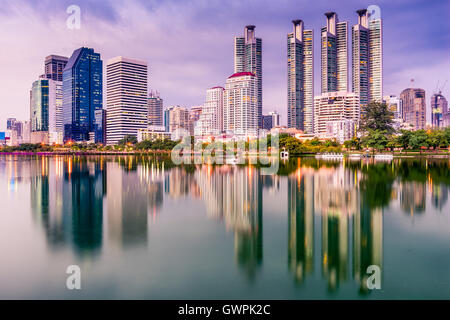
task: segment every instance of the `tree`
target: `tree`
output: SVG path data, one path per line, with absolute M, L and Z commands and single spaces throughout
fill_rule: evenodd
M 388 134 L 386 131 L 376 130 L 372 130 L 370 129 L 362 139 L 362 144 L 375 150 L 385 149 L 389 141 L 388 138 Z
M 124 138 L 119 141 L 118 144 L 124 146 L 122 145 L 130 144 L 135 145 L 137 143 L 137 139 L 136 136 L 129 135 L 125 135 Z
M 409 141 L 409 146 L 413 149 L 418 150 L 416 149 L 421 149 L 421 147 L 428 147 L 427 139 L 427 135 L 425 131 L 426 130 L 419 130 L 411 132 L 411 133 Z
M 397 138 L 398 142 L 403 148 L 405 151 L 409 147 L 409 143 L 412 132 L 407 130 L 401 130 L 401 135 Z
M 361 146 L 360 139 L 358 137 L 354 137 L 350 140 L 348 140 L 344 142 L 344 147 L 349 150 L 352 149 L 360 150 Z
M 363 112 L 360 125 L 359 130 L 364 133 L 370 130 L 375 131 L 384 131 L 388 134 L 394 133 L 393 122 L 393 113 L 390 111 L 385 103 L 376 102 L 372 102 L 361 112 Z

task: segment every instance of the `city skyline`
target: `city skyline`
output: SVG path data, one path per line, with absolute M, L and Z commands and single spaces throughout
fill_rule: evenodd
M 170 45 L 158 42 L 164 33 L 166 22 L 159 19 L 149 25 L 135 24 L 131 19 L 131 12 L 136 12 L 139 8 L 144 10 L 136 15 L 138 20 L 154 13 L 138 1 L 134 1 L 125 9 L 114 3 L 94 4 L 82 1 L 78 4 L 82 10 L 82 24 L 80 30 L 69 30 L 65 24 L 67 17 L 64 4 L 57 4 L 55 8 L 47 8 L 49 16 L 29 2 L 23 1 L 19 8 L 25 17 L 32 17 L 37 31 L 48 32 L 54 36 L 48 45 L 38 45 L 35 50 L 15 51 L 26 43 L 32 46 L 35 40 L 29 37 L 35 33 L 29 29 L 30 23 L 18 29 L 14 39 L 5 34 L 5 50 L 1 53 L 2 57 L 14 61 L 4 66 L 4 70 L 13 77 L 12 81 L 2 80 L 1 98 L 8 107 L 0 108 L 0 119 L 14 117 L 20 120 L 28 119 L 29 99 L 27 94 L 30 85 L 42 72 L 42 60 L 50 54 L 68 56 L 79 46 L 91 47 L 102 55 L 104 61 L 118 55 L 130 56 L 149 62 L 149 88 L 159 90 L 166 105 L 199 105 L 204 101 L 204 90 L 215 85 L 224 85 L 224 80 L 231 73 L 233 66 L 233 36 L 242 33 L 242 28 L 249 23 L 256 25 L 257 35 L 264 40 L 263 70 L 264 78 L 263 113 L 274 110 L 281 114 L 282 124 L 286 124 L 286 53 L 285 36 L 291 29 L 291 19 L 298 18 L 303 19 L 310 29 L 319 31 L 323 24 L 323 14 L 330 10 L 337 11 L 340 21 L 348 21 L 350 26 L 356 22 L 355 11 L 367 4 L 354 2 L 336 7 L 330 3 L 317 6 L 313 9 L 300 10 L 304 3 L 299 3 L 296 10 L 288 12 L 282 8 L 275 10 L 271 4 L 258 6 L 252 5 L 265 19 L 261 19 L 252 13 L 246 15 L 238 14 L 235 19 L 228 20 L 222 15 L 215 20 L 207 18 L 194 25 L 189 22 L 199 11 L 210 10 L 213 14 L 222 5 L 214 3 L 207 7 L 194 3 L 192 10 L 183 13 L 184 3 L 170 8 L 163 4 L 154 4 L 155 12 L 167 13 L 171 10 L 186 28 L 179 37 L 186 37 L 188 32 L 197 33 L 196 48 L 184 49 L 177 53 L 170 52 Z M 442 2 L 425 6 L 424 2 L 418 1 L 402 8 L 408 12 L 407 17 L 415 16 L 414 33 L 404 17 L 393 17 L 399 6 L 382 1 L 374 3 L 380 6 L 383 22 L 384 44 L 384 83 L 383 94 L 399 94 L 404 88 L 412 87 L 424 88 L 428 97 L 434 93 L 438 80 L 443 85 L 447 77 L 441 70 L 448 70 L 449 63 L 445 53 L 448 48 L 445 29 L 449 27 L 441 24 L 446 18 L 434 19 L 432 26 L 417 17 L 437 12 L 438 15 L 446 15 L 445 10 L 435 10 L 446 5 Z M 315 37 L 314 70 L 314 96 L 319 95 L 320 87 L 320 37 Z M 4 19 L 1 23 L 19 23 L 18 7 L 7 1 L 0 14 Z M 20 59 L 21 69 L 9 72 L 16 59 Z M 106 31 L 112 32 L 115 28 L 119 28 L 114 38 L 105 36 Z M 427 122 L 431 121 L 430 104 L 427 98 Z M 442 89 L 442 95 L 449 97 L 449 84 Z M 171 58 L 175 53 L 183 64 L 173 63 Z M 143 34 L 150 29 L 154 30 L 153 35 L 146 39 Z M 274 19 L 266 19 L 270 9 L 274 12 Z M 127 38 L 126 31 L 134 30 L 136 34 Z M 197 28 L 211 25 L 207 33 Z M 0 121 L 0 130 L 5 129 L 6 121 Z M 179 32 L 178 27 L 173 27 L 168 33 Z M 350 46 L 351 32 L 350 27 L 347 34 Z M 123 45 L 131 40 L 134 46 Z M 158 45 L 151 45 L 150 40 L 155 40 Z M 413 7 L 422 9 L 414 13 Z M 234 8 L 226 16 L 235 12 Z M 23 41 L 20 46 L 17 41 Z M 409 82 L 414 77 L 414 83 Z

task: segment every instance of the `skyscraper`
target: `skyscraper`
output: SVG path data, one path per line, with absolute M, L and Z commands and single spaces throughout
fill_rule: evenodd
M 49 125 L 49 80 L 45 79 L 40 79 L 33 82 L 32 87 L 30 94 L 30 110 L 31 128 L 31 132 L 48 131 Z
M 137 136 L 138 129 L 146 129 L 148 120 L 147 73 L 147 62 L 123 57 L 119 56 L 108 60 L 107 69 L 107 144 L 116 144 L 126 136 Z
M 44 61 L 45 68 L 44 72 L 45 70 L 44 78 L 49 79 L 55 80 L 56 81 L 63 81 L 63 71 L 68 61 L 68 58 L 63 56 L 54 55 L 50 55 L 45 58 L 45 63 Z
M 251 72 L 257 77 L 257 109 L 258 125 L 261 126 L 262 108 L 262 42 L 261 38 L 255 38 L 255 26 L 251 25 L 245 26 L 244 37 L 235 37 L 234 52 L 234 73 Z
M 304 30 L 303 20 L 293 20 L 293 32 L 287 35 L 288 59 L 288 127 L 303 130 L 306 132 L 313 132 L 313 30 Z
M 63 128 L 62 105 L 62 81 L 57 81 L 48 79 L 48 93 L 49 91 L 48 100 L 48 120 L 49 142 L 51 144 L 63 144 Z
M 62 133 L 62 120 L 61 113 L 62 95 L 61 82 L 48 79 L 42 78 L 33 82 L 30 94 L 30 109 L 31 131 L 31 143 L 61 143 Z
M 431 121 L 433 128 L 443 128 L 450 125 L 448 117 L 448 104 L 446 99 L 440 92 L 435 94 L 431 98 Z
M 249 72 L 234 73 L 227 79 L 224 94 L 224 130 L 233 132 L 237 136 L 257 135 L 260 124 L 258 113 L 257 99 L 258 91 L 258 79 L 253 73 Z
M 321 92 L 323 93 L 337 91 L 348 91 L 348 68 L 347 64 L 348 58 L 347 32 L 348 26 L 347 22 L 339 22 L 336 12 L 327 12 L 325 15 L 327 19 L 327 25 L 321 29 Z
M 403 108 L 403 121 L 410 124 L 414 129 L 414 130 L 425 129 L 426 115 L 425 90 L 417 88 L 406 88 L 400 95 L 400 99 L 402 100 Z
M 88 141 L 93 133 L 95 128 L 95 110 L 102 109 L 102 96 L 103 91 L 102 84 L 102 61 L 99 53 L 95 53 L 93 48 L 82 47 L 74 51 L 67 64 L 63 72 L 63 113 L 64 135 L 64 141 L 74 140 L 75 141 Z
M 383 65 L 382 42 L 383 37 L 382 32 L 382 22 L 381 18 L 375 19 L 369 15 L 369 59 L 369 102 L 374 101 L 382 102 L 383 92 Z
M 359 96 L 361 108 L 364 109 L 367 105 L 369 101 L 369 64 L 370 64 L 368 19 L 367 10 L 357 10 L 358 16 L 358 23 L 352 27 L 352 90 Z
M 162 126 L 163 124 L 163 99 L 160 97 L 159 92 L 151 90 L 149 94 L 148 101 L 148 125 L 158 126 Z

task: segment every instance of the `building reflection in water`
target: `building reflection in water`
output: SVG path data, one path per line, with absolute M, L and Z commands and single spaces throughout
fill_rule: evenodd
M 304 279 L 304 277 L 313 272 L 314 248 L 314 170 L 309 168 L 298 168 L 295 173 L 288 176 L 288 265 L 289 269 L 294 275 L 296 282 L 301 283 Z
M 196 171 L 196 178 L 202 197 L 206 204 L 208 215 L 223 220 L 225 223 L 226 229 L 234 231 L 234 243 L 236 260 L 239 266 L 243 269 L 250 279 L 253 279 L 257 270 L 262 263 L 263 255 L 262 232 L 263 232 L 262 209 L 262 178 L 258 169 L 250 166 L 243 168 L 232 166 L 213 167 L 211 166 L 204 166 Z
M 426 170 L 421 164 L 408 166 L 401 163 L 386 164 L 348 163 L 328 164 L 295 160 L 288 169 L 282 167 L 287 176 L 261 176 L 258 168 L 247 166 L 215 166 L 209 165 L 185 167 L 179 166 L 165 169 L 164 163 L 156 159 L 142 159 L 137 161 L 135 157 L 117 157 L 105 159 L 101 157 L 35 157 L 17 164 L 12 157 L 0 167 L 8 178 L 10 192 L 16 191 L 18 180 L 30 184 L 33 217 L 44 229 L 49 246 L 55 250 L 63 246 L 73 246 L 75 252 L 84 256 L 100 252 L 103 237 L 114 247 L 148 245 L 148 223 L 156 218 L 163 204 L 164 196 L 174 200 L 181 197 L 202 198 L 208 216 L 223 222 L 226 229 L 234 234 L 234 254 L 237 264 L 249 279 L 254 279 L 263 262 L 263 188 L 276 197 L 285 189 L 279 186 L 287 182 L 287 263 L 289 272 L 298 284 L 304 282 L 317 268 L 321 268 L 322 276 L 330 291 L 336 291 L 341 284 L 353 278 L 360 294 L 368 294 L 367 283 L 367 266 L 378 265 L 383 276 L 383 210 L 393 201 L 405 212 L 412 215 L 425 211 L 428 192 L 431 205 L 441 212 L 448 200 L 448 182 L 441 164 L 427 164 Z
M 361 294 L 367 293 L 367 266 L 376 265 L 382 269 L 382 251 L 383 213 L 381 207 L 371 207 L 371 202 L 365 199 L 366 195 L 360 186 L 366 177 L 357 169 L 346 168 L 342 165 L 334 166 L 320 166 L 316 168 L 301 166 L 299 162 L 297 168 L 288 178 L 288 265 L 290 272 L 294 275 L 296 282 L 302 282 L 314 269 L 314 216 L 319 215 L 320 221 L 322 274 L 326 281 L 330 292 L 338 289 L 340 283 L 348 281 L 350 257 L 353 261 L 353 275 L 359 286 Z M 353 256 L 349 255 L 349 247 L 353 245 Z
M 63 245 L 69 244 L 73 246 L 75 252 L 81 255 L 95 253 L 102 247 L 103 207 L 103 197 L 105 193 L 106 175 L 102 161 L 88 161 L 84 158 L 58 157 L 53 158 L 45 157 L 36 158 L 30 162 L 31 168 L 36 174 L 31 177 L 31 204 L 34 216 L 43 226 L 47 236 L 47 241 L 52 248 L 57 248 Z
M 334 290 L 338 287 L 340 282 L 347 280 L 348 275 L 349 245 L 349 217 L 356 212 L 358 201 L 358 192 L 356 179 L 352 171 L 341 166 L 334 168 L 321 167 L 314 173 L 314 198 L 316 213 L 321 215 L 322 231 L 322 272 L 327 281 L 330 290 Z

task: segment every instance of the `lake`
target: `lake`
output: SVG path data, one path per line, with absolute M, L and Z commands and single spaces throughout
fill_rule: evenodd
M 450 205 L 448 200 L 450 183 L 450 159 L 404 158 L 386 162 L 360 161 L 321 161 L 308 157 L 294 158 L 282 163 L 277 175 L 263 175 L 257 165 L 174 165 L 168 158 L 153 156 L 40 156 L 0 155 L 0 299 L 310 299 L 450 299 Z M 81 290 L 66 289 L 67 268 L 75 264 L 81 269 Z M 382 289 L 368 289 L 369 266 L 377 266 Z

